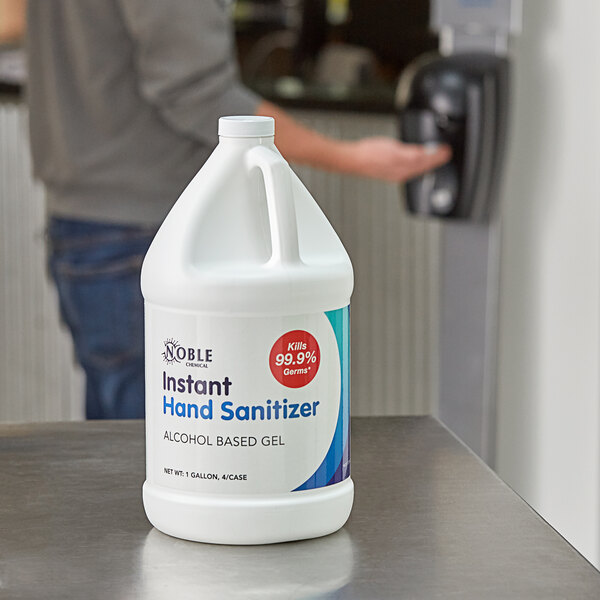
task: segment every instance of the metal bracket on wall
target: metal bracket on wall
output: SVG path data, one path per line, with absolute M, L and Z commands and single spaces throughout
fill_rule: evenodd
M 501 223 L 499 210 L 495 210 L 487 222 L 442 222 L 441 256 L 439 378 L 440 397 L 438 401 L 439 418 L 493 468 L 495 461 L 496 433 L 496 387 Z M 507 54 L 509 35 L 521 32 L 522 0 L 431 0 L 431 27 L 440 33 L 440 51 L 444 55 L 477 51 L 503 56 Z

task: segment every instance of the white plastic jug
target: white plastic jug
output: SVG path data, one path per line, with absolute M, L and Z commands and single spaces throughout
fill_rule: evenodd
M 160 228 L 143 262 L 142 291 L 145 299 L 147 476 L 143 488 L 144 507 L 151 524 L 165 533 L 189 540 L 228 544 L 263 544 L 322 536 L 341 528 L 350 514 L 353 498 L 349 453 L 349 302 L 353 287 L 353 269 L 345 249 L 321 210 L 274 146 L 274 120 L 266 117 L 224 117 L 219 120 L 219 145 L 182 194 Z

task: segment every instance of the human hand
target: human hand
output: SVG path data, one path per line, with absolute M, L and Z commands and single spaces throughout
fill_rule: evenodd
M 432 147 L 415 144 L 407 144 L 388 137 L 371 137 L 352 142 L 341 142 L 339 157 L 339 170 L 358 175 L 380 179 L 392 182 L 404 182 L 444 164 L 451 158 L 451 149 L 445 145 L 439 145 Z

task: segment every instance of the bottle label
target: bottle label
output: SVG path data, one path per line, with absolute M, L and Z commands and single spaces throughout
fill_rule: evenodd
M 349 307 L 323 313 L 275 317 L 217 317 L 165 309 L 146 302 L 146 404 L 147 478 L 150 483 L 189 492 L 232 494 L 264 494 L 302 491 L 338 483 L 350 476 L 349 430 Z

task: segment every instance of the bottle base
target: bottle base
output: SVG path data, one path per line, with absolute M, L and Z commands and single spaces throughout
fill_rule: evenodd
M 333 533 L 342 527 L 349 517 L 353 502 L 354 488 L 353 481 L 349 478 L 341 482 L 327 487 L 270 497 L 252 496 L 243 497 L 216 495 L 203 495 L 170 489 L 145 482 L 143 486 L 143 502 L 147 517 L 154 527 L 166 534 L 186 540 L 217 544 L 246 545 L 268 544 L 319 537 Z

